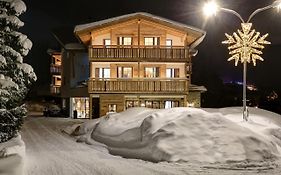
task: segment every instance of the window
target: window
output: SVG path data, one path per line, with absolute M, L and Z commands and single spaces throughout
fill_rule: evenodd
M 110 69 L 108 68 L 96 68 L 95 71 L 95 78 L 110 78 Z
M 166 69 L 166 77 L 169 78 L 179 78 L 179 68 L 170 68 Z
M 133 107 L 138 107 L 139 105 L 139 101 L 135 100 L 127 100 L 126 103 L 126 109 Z
M 160 45 L 160 37 L 145 37 L 144 40 L 144 45 L 147 46 L 155 46 Z
M 171 39 L 167 39 L 166 41 L 166 45 L 167 47 L 171 47 L 172 45 L 172 40 Z
M 56 86 L 61 86 L 61 76 L 59 75 L 54 75 L 52 78 L 52 84 Z
M 132 67 L 118 67 L 118 73 L 117 71 L 118 77 L 119 78 L 132 78 L 133 77 L 132 74 Z
M 146 67 L 145 70 L 145 78 L 156 78 L 160 76 L 159 74 L 160 74 L 159 70 L 161 69 L 158 67 Z
M 108 112 L 117 112 L 117 105 L 115 104 L 109 104 L 108 107 Z
M 76 98 L 72 98 L 72 104 L 73 114 L 72 114 L 74 118 L 89 118 L 89 98 L 87 97 L 78 97 Z
M 109 39 L 104 39 L 104 46 L 107 47 L 105 46 L 110 46 L 111 44 L 111 40 Z
M 175 107 L 179 107 L 179 101 L 165 101 L 165 109 L 174 108 Z
M 150 108 L 156 109 L 160 109 L 160 101 L 145 101 L 145 107 Z
M 132 45 L 132 37 L 118 37 L 118 45 L 121 45 L 128 46 Z
M 61 55 L 53 55 L 52 58 L 52 63 L 55 65 L 59 65 L 57 66 L 61 65 Z

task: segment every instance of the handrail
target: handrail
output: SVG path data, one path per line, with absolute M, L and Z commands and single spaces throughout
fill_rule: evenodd
M 163 78 L 158 79 L 146 78 L 148 79 L 143 78 L 121 79 L 116 78 L 106 79 L 102 79 L 96 78 L 98 79 L 90 79 L 88 82 L 88 89 L 90 93 L 145 93 L 187 93 L 188 91 L 189 84 L 189 80 L 186 78 L 175 79 Z
M 135 45 L 105 45 L 107 46 L 103 45 L 90 45 L 89 48 L 161 48 L 176 49 L 189 49 L 189 47 L 187 46 L 171 46 L 161 45 L 157 46 L 151 45 L 152 46 L 144 45 L 139 45 L 141 46 Z
M 119 81 L 117 80 L 124 81 L 159 81 L 163 80 L 161 81 L 169 80 L 169 81 L 173 80 L 180 81 L 185 81 L 190 79 L 186 78 L 93 78 L 95 77 L 91 78 L 90 77 L 89 81 L 99 81 L 97 80 L 106 81 Z

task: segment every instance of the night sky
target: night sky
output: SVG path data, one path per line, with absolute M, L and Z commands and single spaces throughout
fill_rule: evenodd
M 198 47 L 199 53 L 193 60 L 193 83 L 204 85 L 212 82 L 209 81 L 207 75 L 213 75 L 221 79 L 225 82 L 234 81 L 242 81 L 242 65 L 235 67 L 233 62 L 227 62 L 228 54 L 227 46 L 220 44 L 225 38 L 224 33 L 226 32 L 230 34 L 240 28 L 240 20 L 231 14 L 220 13 L 214 18 L 206 20 L 202 14 L 201 9 L 205 0 L 104 0 L 100 1 L 96 0 L 50 0 L 46 1 L 36 0 L 25 0 L 27 7 L 27 12 L 20 17 L 25 22 L 25 26 L 21 29 L 23 33 L 27 34 L 32 41 L 34 45 L 32 50 L 25 61 L 33 66 L 38 77 L 37 85 L 47 85 L 49 80 L 48 74 L 50 59 L 47 53 L 47 48 L 57 48 L 60 46 L 51 33 L 55 33 L 65 43 L 74 41 L 73 30 L 74 26 L 80 24 L 97 21 L 129 13 L 140 12 L 146 12 L 200 28 L 207 31 L 207 35 L 202 44 Z M 252 83 L 260 87 L 266 87 L 277 90 L 281 90 L 281 52 L 281 12 L 277 13 L 273 8 L 256 16 L 253 20 L 254 28 L 262 34 L 269 33 L 270 35 L 267 40 L 271 41 L 272 45 L 266 46 L 263 57 L 265 62 L 258 62 L 256 67 L 250 65 L 248 71 L 248 82 Z M 220 0 L 221 6 L 235 10 L 239 13 L 246 19 L 254 9 L 271 4 L 274 0 Z

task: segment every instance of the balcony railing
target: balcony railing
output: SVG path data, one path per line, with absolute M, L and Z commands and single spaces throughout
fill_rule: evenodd
M 161 62 L 189 62 L 189 48 L 187 47 L 180 47 L 172 46 L 174 47 L 160 46 L 125 46 L 99 46 L 95 45 L 89 47 L 89 55 L 90 61 L 138 61 Z
M 61 87 L 59 87 L 51 85 L 50 88 L 50 93 L 53 94 L 60 94 Z
M 182 94 L 188 92 L 188 86 L 189 82 L 188 79 L 90 79 L 88 83 L 89 93 L 178 93 Z
M 53 74 L 61 74 L 61 66 L 59 65 L 55 65 L 51 64 L 50 67 L 50 73 Z

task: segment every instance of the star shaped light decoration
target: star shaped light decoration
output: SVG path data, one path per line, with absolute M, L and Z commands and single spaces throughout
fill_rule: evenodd
M 252 26 L 252 23 L 241 23 L 242 29 L 242 31 L 238 29 L 238 34 L 234 32 L 232 36 L 227 34 L 225 34 L 228 40 L 222 42 L 223 44 L 227 44 L 231 46 L 228 47 L 229 51 L 229 54 L 232 56 L 227 60 L 230 61 L 235 60 L 235 66 L 237 66 L 239 61 L 242 63 L 246 62 L 250 63 L 252 61 L 254 66 L 256 66 L 256 60 L 264 61 L 264 59 L 259 55 L 262 55 L 262 49 L 264 49 L 264 45 L 268 44 L 272 44 L 270 42 L 265 40 L 267 38 L 268 34 L 261 36 L 260 37 L 260 33 L 255 31 L 256 30 L 251 30 Z

